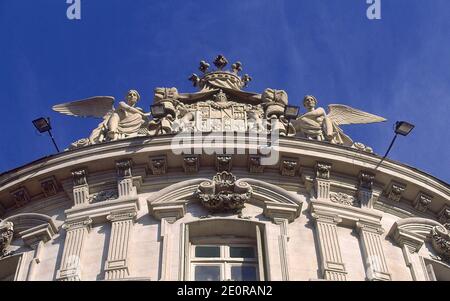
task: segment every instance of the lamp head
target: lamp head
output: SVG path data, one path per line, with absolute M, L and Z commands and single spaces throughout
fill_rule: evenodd
M 39 118 L 32 121 L 32 122 L 36 129 L 41 133 L 47 132 L 51 130 L 50 120 L 49 118 L 45 118 L 41 117 Z

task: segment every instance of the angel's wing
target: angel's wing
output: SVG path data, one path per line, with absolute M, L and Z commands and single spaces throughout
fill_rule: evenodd
M 112 111 L 114 102 L 114 97 L 108 96 L 98 96 L 85 99 L 56 105 L 52 107 L 53 110 L 62 114 L 71 116 L 86 117 L 90 117 L 101 118 Z
M 338 125 L 353 124 L 362 124 L 382 122 L 386 121 L 386 119 L 382 117 L 362 111 L 355 109 L 345 105 L 334 104 L 330 104 L 328 107 L 329 112 L 328 112 L 327 116 Z

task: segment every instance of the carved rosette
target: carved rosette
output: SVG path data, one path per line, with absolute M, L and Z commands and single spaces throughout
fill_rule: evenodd
M 14 230 L 14 226 L 12 222 L 6 222 L 2 221 L 4 222 L 0 222 L 0 258 L 8 255 L 9 254 L 7 250 L 13 238 Z
M 441 256 L 442 260 L 446 261 L 450 263 L 450 224 L 445 224 L 445 227 L 439 226 L 434 227 L 431 231 L 432 243 L 432 245 L 436 252 Z
M 245 207 L 245 203 L 249 200 L 252 194 L 252 187 L 247 183 L 235 179 L 237 178 L 230 173 L 225 171 L 216 174 L 211 181 L 207 181 L 200 183 L 194 195 L 201 200 L 202 205 L 212 211 L 218 212 L 221 211 L 230 211 L 238 213 Z

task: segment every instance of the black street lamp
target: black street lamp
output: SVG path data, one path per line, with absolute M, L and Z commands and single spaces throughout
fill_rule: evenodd
M 60 151 L 51 132 L 52 127 L 51 129 L 50 119 L 49 117 L 47 118 L 40 117 L 40 118 L 33 120 L 32 122 L 36 129 L 41 133 L 43 133 L 48 132 L 49 136 L 50 136 L 55 147 L 58 153 L 60 152 Z
M 388 149 L 383 157 L 380 161 L 375 168 L 375 170 L 378 168 L 385 159 L 390 151 L 398 135 L 406 136 L 413 130 L 415 126 L 412 124 L 405 121 L 397 121 L 395 125 L 395 131 L 394 129 L 395 134 L 388 148 Z

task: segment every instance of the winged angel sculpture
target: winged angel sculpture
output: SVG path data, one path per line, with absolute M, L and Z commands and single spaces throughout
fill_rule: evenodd
M 355 109 L 345 105 L 331 104 L 328 107 L 328 113 L 321 107 L 316 108 L 318 101 L 314 96 L 308 95 L 303 99 L 303 104 L 307 112 L 296 119 L 292 123 L 297 132 L 297 136 L 320 141 L 327 141 L 331 143 L 336 144 L 363 149 L 371 152 L 371 149 L 366 147 L 360 143 L 354 143 L 352 139 L 344 133 L 340 126 L 350 124 L 364 124 L 382 122 L 386 121 L 385 118 Z
M 129 90 L 126 96 L 126 100 L 119 102 L 118 107 L 114 109 L 114 97 L 108 96 L 97 96 L 82 100 L 55 105 L 51 108 L 57 112 L 70 116 L 85 117 L 102 118 L 103 120 L 92 132 L 89 138 L 79 140 L 73 143 L 69 149 L 99 143 L 106 141 L 110 141 L 142 135 L 146 135 L 149 112 L 145 114 L 141 108 L 135 107 L 140 98 L 140 94 L 135 90 Z

